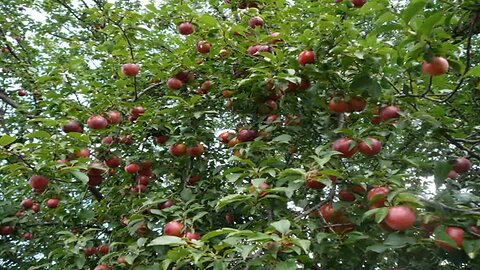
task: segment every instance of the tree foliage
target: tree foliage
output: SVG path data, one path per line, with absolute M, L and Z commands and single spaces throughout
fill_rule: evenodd
M 390 269 L 479 269 L 480 206 L 479 165 L 480 128 L 479 57 L 480 5 L 476 0 L 349 1 L 263 0 L 156 1 L 148 3 L 125 1 L 14 0 L 1 2 L 0 14 L 0 157 L 0 269 Z

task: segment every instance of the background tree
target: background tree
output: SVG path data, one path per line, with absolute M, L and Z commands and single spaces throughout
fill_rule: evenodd
M 480 113 L 478 35 L 480 28 L 480 5 L 474 0 L 457 1 L 429 0 L 395 1 L 378 0 L 310 1 L 159 1 L 145 4 L 137 1 L 114 1 L 15 0 L 2 2 L 0 12 L 0 119 L 2 134 L 0 138 L 0 269 L 476 269 L 480 267 L 479 177 Z

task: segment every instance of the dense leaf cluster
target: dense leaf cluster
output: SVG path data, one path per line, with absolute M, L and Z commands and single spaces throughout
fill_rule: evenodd
M 0 3 L 0 269 L 434 269 L 479 269 L 480 245 L 480 127 L 479 57 L 480 5 L 474 0 L 351 1 L 265 0 L 152 1 L 58 0 L 13 0 Z

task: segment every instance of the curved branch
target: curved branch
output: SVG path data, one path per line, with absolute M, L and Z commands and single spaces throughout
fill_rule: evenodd
M 6 103 L 7 104 L 14 108 L 18 108 L 18 104 L 12 99 L 6 95 L 6 93 L 2 90 L 0 88 L 0 99 Z
M 332 201 L 335 194 L 336 187 L 336 183 L 333 183 L 331 189 L 327 198 L 321 201 L 317 204 L 307 209 L 294 218 L 296 219 L 294 220 L 298 220 L 308 215 L 314 211 L 317 210 L 323 205 L 327 203 Z M 326 224 L 327 224 L 325 220 L 324 220 Z
M 120 20 L 119 22 L 116 22 L 110 19 L 109 19 L 113 24 L 119 28 L 122 33 L 122 34 L 128 45 L 128 50 L 129 48 L 130 56 L 133 64 L 134 62 L 135 64 L 135 59 L 134 55 L 133 46 L 130 41 L 130 40 L 127 35 L 125 29 L 124 30 L 120 23 L 121 19 Z M 137 88 L 137 83 L 136 76 L 132 79 L 134 79 L 134 100 L 136 100 L 138 99 Z
M 480 160 L 480 155 L 478 154 L 473 150 L 464 146 L 462 143 L 454 138 L 446 131 L 445 130 L 442 134 L 449 142 L 457 147 L 462 150 L 466 151 L 470 156 L 475 158 L 478 160 Z
M 7 146 L 5 146 L 1 149 L 3 150 L 7 153 L 17 158 L 29 168 L 30 170 L 35 171 L 36 171 L 35 167 L 21 154 L 19 154 L 15 153 L 7 148 Z
M 456 212 L 460 212 L 468 214 L 480 216 L 480 212 L 479 211 L 475 211 L 470 209 L 466 209 L 449 206 L 443 203 L 434 201 L 419 197 L 420 200 L 425 203 L 433 205 L 438 206 L 445 209 Z
M 466 56 L 467 60 L 466 62 L 466 66 L 461 78 L 453 92 L 442 101 L 446 102 L 454 96 L 460 89 L 462 85 L 465 80 L 465 76 L 470 69 L 471 63 L 471 58 L 472 38 L 474 33 L 476 22 L 478 21 L 480 13 L 475 13 L 474 17 L 471 21 L 470 24 L 470 28 L 467 41 Z
M 97 201 L 99 202 L 103 199 L 103 195 L 100 192 L 96 187 L 88 187 L 88 189 L 92 194 Z

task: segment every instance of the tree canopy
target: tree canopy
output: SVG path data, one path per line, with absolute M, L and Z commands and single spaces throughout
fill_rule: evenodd
M 280 269 L 480 269 L 480 79 L 480 3 L 476 0 L 422 0 L 400 1 L 374 0 L 279 0 L 273 1 L 219 0 L 197 1 L 13 0 L 0 3 L 0 269 Z

